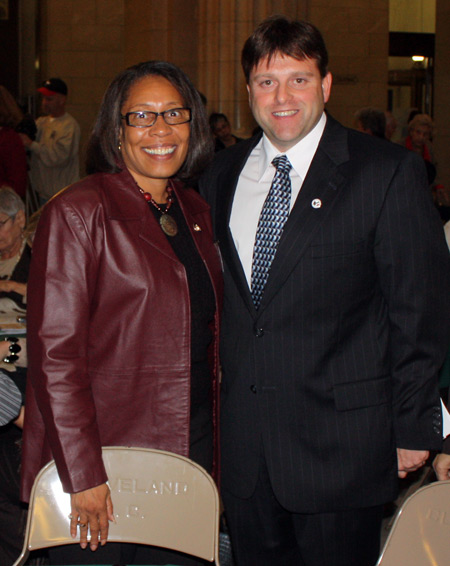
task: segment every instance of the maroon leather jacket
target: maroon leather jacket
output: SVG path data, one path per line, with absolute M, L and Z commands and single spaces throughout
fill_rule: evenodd
M 190 309 L 188 284 L 185 271 L 126 168 L 119 174 L 95 174 L 71 186 L 45 206 L 34 242 L 32 263 L 28 286 L 28 333 L 29 379 L 23 447 L 22 498 L 27 501 L 36 474 L 45 463 L 54 457 L 65 492 L 77 492 L 101 484 L 107 480 L 101 456 L 101 446 L 129 446 L 152 447 L 189 456 L 190 378 Z M 207 267 L 216 295 L 216 312 L 210 356 L 213 372 L 215 441 L 217 447 L 218 387 L 218 334 L 222 287 L 221 262 L 213 239 L 208 205 L 196 192 L 175 182 L 174 189 L 199 252 Z M 213 469 L 217 471 L 218 460 L 216 449 Z

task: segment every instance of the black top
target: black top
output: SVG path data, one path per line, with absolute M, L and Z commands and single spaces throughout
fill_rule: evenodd
M 197 249 L 181 209 L 173 194 L 174 200 L 167 213 L 175 220 L 178 230 L 175 236 L 166 235 L 167 239 L 178 258 L 185 268 L 189 287 L 191 315 L 191 387 L 190 458 L 203 466 L 206 470 L 211 471 L 212 467 L 213 443 L 211 374 L 208 362 L 207 350 L 212 340 L 211 322 L 213 321 L 215 312 L 215 300 L 214 291 L 205 265 Z M 158 222 L 162 214 L 150 201 L 149 206 Z M 162 211 L 166 211 L 166 205 L 158 205 Z
M 20 283 L 27 283 L 31 259 L 31 250 L 30 245 L 26 244 L 22 252 L 21 256 L 10 277 L 10 280 Z M 14 292 L 0 292 L 0 298 L 8 297 L 16 303 L 21 309 L 26 309 L 26 305 L 23 301 L 23 296 L 18 293 Z

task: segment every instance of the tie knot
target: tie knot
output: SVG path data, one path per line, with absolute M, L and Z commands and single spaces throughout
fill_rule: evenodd
M 272 161 L 272 163 L 277 170 L 278 171 L 283 172 L 281 173 L 289 174 L 290 170 L 292 166 L 289 160 L 286 155 L 276 156 Z

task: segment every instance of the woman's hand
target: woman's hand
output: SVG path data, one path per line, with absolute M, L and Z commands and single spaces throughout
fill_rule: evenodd
M 9 341 L 5 340 L 0 340 L 0 361 L 9 354 L 10 354 L 9 348 L 11 344 Z
M 102 546 L 106 544 L 108 535 L 109 525 L 109 521 L 115 522 L 113 511 L 113 506 L 109 488 L 106 483 L 77 493 L 71 494 L 71 512 L 70 533 L 72 538 L 76 538 L 78 526 L 80 530 L 80 545 L 83 549 L 88 546 L 87 537 L 89 531 L 91 536 L 90 545 L 90 549 L 93 551 L 97 550 L 99 539 Z
M 10 280 L 0 280 L 0 292 L 11 293 L 9 292 L 14 292 L 23 296 L 25 296 L 27 292 L 27 285 L 24 283 L 20 283 Z
M 17 342 L 21 349 L 17 354 L 19 358 L 15 361 L 14 365 L 20 367 L 27 367 L 27 343 L 26 338 L 19 338 Z M 8 340 L 0 340 L 0 362 L 6 357 L 11 354 L 9 347 L 13 343 Z
M 13 423 L 14 424 L 21 429 L 23 429 L 25 413 L 25 409 L 23 405 L 22 404 L 20 411 L 20 412 L 17 418 Z
M 21 350 L 18 355 L 18 359 L 15 363 L 16 366 L 21 367 L 27 367 L 28 363 L 27 362 L 27 342 L 26 338 L 19 338 L 18 342 L 19 346 L 20 344 Z
M 440 453 L 435 458 L 433 462 L 433 467 L 437 476 L 438 480 L 450 480 L 450 454 Z

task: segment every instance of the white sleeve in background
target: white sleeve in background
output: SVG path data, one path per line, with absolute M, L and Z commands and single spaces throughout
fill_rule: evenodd
M 449 434 L 450 436 L 450 415 L 447 409 L 442 400 L 441 401 L 442 412 L 443 432 L 443 438 L 446 438 Z

